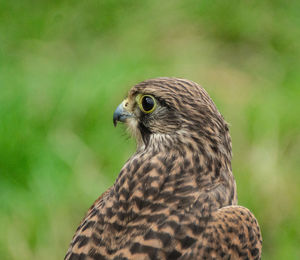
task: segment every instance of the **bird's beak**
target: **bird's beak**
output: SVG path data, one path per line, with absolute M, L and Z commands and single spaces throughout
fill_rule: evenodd
M 116 128 L 117 122 L 117 121 L 124 122 L 125 122 L 127 118 L 133 117 L 133 114 L 127 111 L 125 105 L 127 102 L 125 99 L 117 108 L 114 113 L 113 116 L 113 123 Z

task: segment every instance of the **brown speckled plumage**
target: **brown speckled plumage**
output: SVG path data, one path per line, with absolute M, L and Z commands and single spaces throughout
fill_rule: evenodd
M 260 259 L 262 242 L 259 226 L 253 214 L 247 209 L 237 205 L 236 185 L 231 168 L 231 141 L 227 124 L 204 89 L 195 83 L 188 80 L 172 78 L 158 78 L 139 83 L 130 90 L 128 97 L 122 104 L 114 120 L 124 121 L 137 140 L 137 151 L 125 164 L 113 186 L 106 191 L 92 206 L 78 228 L 71 243 L 65 259 L 140 259 Z M 157 102 L 157 108 L 151 113 L 143 113 L 137 103 L 137 95 L 151 95 Z M 121 117 L 121 111 L 125 116 Z

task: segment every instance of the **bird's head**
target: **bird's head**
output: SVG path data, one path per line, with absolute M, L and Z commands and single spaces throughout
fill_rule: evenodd
M 162 148 L 173 148 L 180 147 L 182 150 L 182 145 L 186 146 L 193 150 L 208 153 L 219 153 L 226 154 L 229 160 L 231 159 L 231 142 L 227 124 L 206 91 L 197 84 L 188 80 L 173 78 L 158 78 L 144 81 L 134 86 L 129 92 L 128 96 L 116 109 L 113 116 L 113 121 L 116 126 L 118 121 L 123 122 L 127 125 L 130 131 L 137 138 L 138 148 L 142 149 L 150 145 Z

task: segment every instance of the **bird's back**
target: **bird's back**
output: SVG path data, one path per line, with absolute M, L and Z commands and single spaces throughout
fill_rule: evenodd
M 127 162 L 115 184 L 96 201 L 77 230 L 65 259 L 206 259 L 228 259 L 228 255 L 235 259 L 258 259 L 261 251 L 261 240 L 259 228 L 256 220 L 249 210 L 239 206 L 231 205 L 236 203 L 234 192 L 234 187 L 228 189 L 229 183 L 219 183 L 206 187 L 200 188 L 191 171 L 197 167 L 192 163 L 188 166 L 184 158 L 177 157 L 176 161 L 165 159 L 159 162 L 155 159 L 161 156 L 157 155 L 149 160 L 140 160 L 142 165 L 136 166 L 135 156 Z M 165 166 L 170 170 L 167 178 L 160 173 Z M 180 173 L 177 169 L 184 169 Z

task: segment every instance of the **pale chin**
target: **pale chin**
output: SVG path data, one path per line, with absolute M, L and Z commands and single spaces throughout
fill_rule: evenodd
M 127 118 L 125 124 L 127 126 L 127 130 L 131 135 L 132 137 L 136 139 L 137 145 L 139 147 L 143 146 L 144 144 L 140 131 L 138 127 L 138 120 L 134 117 L 130 117 L 132 118 Z

